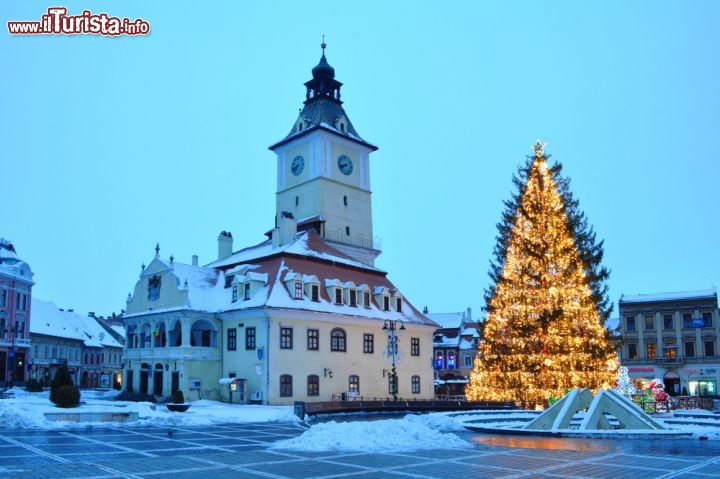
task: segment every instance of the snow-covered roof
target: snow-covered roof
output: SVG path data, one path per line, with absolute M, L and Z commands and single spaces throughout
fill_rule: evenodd
M 713 289 L 705 289 L 707 290 L 702 290 L 679 292 L 671 292 L 651 294 L 622 295 L 619 302 L 624 303 L 653 302 L 688 300 L 707 299 L 713 299 L 717 300 L 717 292 Z
M 20 259 L 12 243 L 4 238 L 0 238 L 0 275 L 6 276 L 21 280 L 29 284 L 33 284 L 32 280 L 33 274 L 28 264 Z
M 358 300 L 358 305 L 337 304 L 334 297 L 328 296 L 327 287 L 356 287 L 364 291 L 397 290 L 383 271 L 353 259 L 336 250 L 313 231 L 307 231 L 300 234 L 286 246 L 273 249 L 270 241 L 238 252 L 225 260 L 212 263 L 204 267 L 191 266 L 180 263 L 162 263 L 168 267 L 163 274 L 170 273 L 176 277 L 178 288 L 186 288 L 188 292 L 188 304 L 173 304 L 161 309 L 124 314 L 125 319 L 152 314 L 187 309 L 213 313 L 262 307 L 297 310 L 312 313 L 330 313 L 384 320 L 391 319 L 431 326 L 437 326 L 405 300 L 400 313 L 393 308 L 387 311 L 377 305 L 372 297 L 368 308 Z M 251 279 L 258 282 L 247 300 L 241 297 L 233 301 L 231 289 L 225 287 L 225 273 L 224 269 L 229 273 L 247 271 L 243 282 Z M 320 288 L 318 300 L 314 302 L 305 290 L 303 297 L 296 299 L 294 289 L 290 291 L 286 283 L 290 281 L 307 280 L 313 284 L 322 284 L 326 288 Z
M 30 323 L 30 333 L 40 335 L 57 337 L 81 341 L 88 347 L 113 347 L 122 348 L 123 346 L 108 332 L 104 328 L 95 318 L 80 315 L 71 311 L 61 311 L 54 303 L 45 301 L 32 297 L 31 301 L 32 315 Z
M 205 268 L 224 268 L 237 264 L 253 262 L 278 254 L 291 254 L 339 263 L 360 268 L 372 270 L 380 272 L 381 270 L 356 260 L 332 247 L 325 242 L 316 234 L 310 231 L 300 232 L 292 241 L 275 249 L 270 239 L 256 245 L 235 252 L 230 257 L 207 264 Z
M 465 312 L 459 312 L 455 313 L 429 313 L 425 315 L 435 322 L 439 324 L 441 328 L 445 329 L 456 328 L 460 328 L 463 320 L 465 316 Z

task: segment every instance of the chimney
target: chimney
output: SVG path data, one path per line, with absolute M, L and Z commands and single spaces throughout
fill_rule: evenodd
M 279 246 L 285 245 L 292 240 L 296 236 L 297 232 L 297 224 L 291 212 L 283 211 L 280 216 L 278 225 L 279 231 Z
M 198 255 L 192 255 L 192 266 L 198 267 Z
M 222 231 L 218 237 L 218 260 L 222 260 L 232 256 L 233 242 L 232 234 L 228 231 Z

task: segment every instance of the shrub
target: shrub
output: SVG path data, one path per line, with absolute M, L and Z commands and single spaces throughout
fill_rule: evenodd
M 61 387 L 69 385 L 74 386 L 74 384 L 67 365 L 63 364 L 57 370 L 55 376 L 52 380 L 50 384 L 51 391 L 50 392 L 50 399 L 53 403 L 57 404 L 57 395 L 58 391 Z
M 177 404 L 181 404 L 185 402 L 184 393 L 180 390 L 178 390 L 173 393 L 172 400 L 172 402 Z
M 27 383 L 26 388 L 25 388 L 27 392 L 42 392 L 43 388 L 41 383 L 35 379 L 30 379 Z
M 54 401 L 57 406 L 63 408 L 68 408 L 77 407 L 80 402 L 80 393 L 77 387 L 73 385 L 65 385 L 57 389 L 56 396 L 56 401 Z

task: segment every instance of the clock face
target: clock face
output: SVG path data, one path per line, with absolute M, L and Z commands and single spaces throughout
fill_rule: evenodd
M 348 156 L 344 155 L 340 155 L 337 161 L 338 167 L 344 175 L 350 175 L 353 170 L 353 165 L 352 160 Z
M 297 155 L 293 160 L 291 166 L 291 171 L 293 175 L 297 176 L 301 174 L 304 168 L 304 160 L 303 156 Z

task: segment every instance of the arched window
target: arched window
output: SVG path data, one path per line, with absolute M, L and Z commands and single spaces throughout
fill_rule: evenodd
M 307 375 L 307 396 L 319 396 L 319 375 Z
M 352 393 L 359 393 L 360 391 L 360 385 L 359 376 L 357 375 L 350 375 L 349 378 L 348 391 Z
M 287 374 L 280 375 L 280 397 L 292 397 L 293 394 L 292 389 L 292 376 Z
M 336 328 L 331 331 L 331 351 L 335 351 L 346 352 L 346 334 L 344 330 L 340 328 Z

